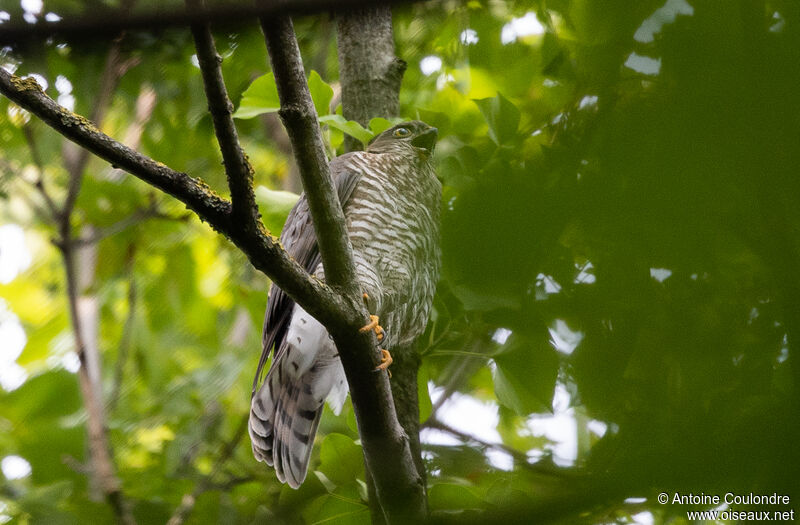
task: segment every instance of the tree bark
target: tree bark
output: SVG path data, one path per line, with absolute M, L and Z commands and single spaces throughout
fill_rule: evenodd
M 395 56 L 391 9 L 387 4 L 344 12 L 337 16 L 338 53 L 342 99 L 343 116 L 349 120 L 354 120 L 366 127 L 371 119 L 377 117 L 389 118 L 397 116 L 399 111 L 399 92 L 402 79 L 406 66 L 405 62 Z M 362 148 L 360 142 L 349 136 L 345 136 L 345 150 L 350 151 Z

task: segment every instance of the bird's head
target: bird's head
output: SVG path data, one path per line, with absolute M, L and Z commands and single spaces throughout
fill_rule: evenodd
M 409 121 L 397 125 L 383 132 L 371 140 L 366 150 L 371 153 L 386 153 L 396 151 L 401 148 L 405 148 L 412 147 L 419 153 L 427 157 L 433 152 L 436 142 L 438 134 L 438 130 L 421 121 Z

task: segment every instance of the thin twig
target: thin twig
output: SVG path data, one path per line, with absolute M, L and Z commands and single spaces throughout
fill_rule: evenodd
M 27 143 L 34 165 L 37 170 L 37 178 L 32 184 L 40 194 L 44 200 L 53 221 L 58 222 L 61 212 L 58 208 L 45 187 L 43 177 L 44 171 L 44 167 L 32 129 L 29 123 L 22 126 L 23 135 Z
M 123 378 L 124 370 L 131 344 L 133 329 L 133 323 L 135 318 L 137 298 L 138 296 L 134 270 L 135 256 L 135 245 L 130 244 L 126 258 L 126 274 L 130 276 L 128 286 L 128 294 L 127 298 L 128 306 L 128 313 L 125 320 L 118 350 L 113 379 L 112 387 L 108 402 L 108 412 L 114 411 L 119 400 Z
M 247 433 L 248 413 L 240 422 L 230 439 L 223 443 L 210 472 L 199 481 L 192 492 L 184 495 L 180 504 L 168 521 L 166 525 L 180 525 L 187 519 L 194 508 L 197 498 L 208 490 L 219 490 L 220 486 L 224 490 L 230 488 L 230 484 L 234 485 L 252 479 L 248 476 L 231 478 L 221 485 L 213 480 L 221 471 L 225 463 L 231 458 L 243 436 Z

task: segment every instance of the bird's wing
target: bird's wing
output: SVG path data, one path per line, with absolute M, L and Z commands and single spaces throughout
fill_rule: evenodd
M 290 212 L 284 225 L 280 239 L 283 246 L 289 254 L 293 258 L 311 274 L 315 271 L 321 260 L 316 237 L 306 196 L 303 194 Z M 280 348 L 288 327 L 295 302 L 278 287 L 273 284 L 270 289 L 262 335 L 262 352 L 255 376 L 251 395 L 255 394 L 261 373 L 273 347 Z M 349 153 L 333 159 L 330 163 L 330 169 L 340 203 L 343 208 L 348 201 L 361 176 L 360 172 L 352 169 L 348 160 L 354 153 Z

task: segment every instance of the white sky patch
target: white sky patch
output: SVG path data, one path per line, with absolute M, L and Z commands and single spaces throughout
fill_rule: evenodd
M 568 355 L 572 353 L 584 337 L 583 333 L 579 331 L 574 331 L 570 329 L 566 322 L 560 319 L 556 319 L 552 326 L 548 329 L 555 349 L 561 353 Z
M 660 72 L 661 64 L 661 58 L 655 59 L 650 57 L 639 55 L 633 51 L 628 57 L 624 65 L 630 69 L 646 75 L 656 75 Z
M 42 11 L 43 7 L 43 0 L 21 0 L 20 4 L 24 11 L 29 13 L 38 14 Z
M 199 60 L 196 54 L 192 54 L 190 58 L 190 61 L 193 66 L 199 69 Z
M 69 351 L 63 356 L 61 360 L 61 364 L 68 372 L 73 373 L 77 373 L 80 368 L 80 360 L 77 354 L 73 351 Z
M 533 12 L 529 12 L 520 18 L 515 18 L 503 26 L 501 33 L 501 41 L 503 45 L 515 42 L 518 38 L 533 35 L 540 35 L 545 32 L 545 28 L 541 23 Z
M 31 473 L 31 466 L 29 462 L 20 456 L 14 455 L 10 455 L 4 457 L 0 462 L 0 469 L 2 469 L 3 475 L 9 480 L 21 479 L 30 475 Z
M 20 273 L 28 268 L 32 261 L 31 254 L 26 245 L 24 231 L 19 225 L 13 224 L 0 225 L 0 284 L 8 284 Z
M 0 11 L 0 23 L 6 22 L 6 21 L 10 20 L 11 16 L 9 15 L 11 14 L 6 11 Z
M 27 336 L 18 318 L 8 308 L 4 300 L 0 299 L 0 339 L 1 343 L 0 348 L 0 388 L 8 392 L 20 387 L 27 379 L 28 375 L 25 369 L 16 363 L 16 359 L 20 356 L 27 342 Z
M 63 19 L 62 18 L 62 17 L 57 14 L 52 12 L 48 12 L 45 16 L 45 20 L 48 22 L 57 22 Z
M 447 84 L 455 81 L 454 75 L 447 73 L 442 73 L 437 77 L 436 86 L 437 90 L 442 90 Z
M 551 276 L 545 274 L 539 273 L 536 278 L 536 282 L 537 288 L 543 287 L 546 295 L 558 293 L 561 291 L 561 285 Z M 537 296 L 537 299 L 541 298 Z
M 578 108 L 579 110 L 596 105 L 598 101 L 598 96 L 592 95 L 588 95 L 583 97 L 579 103 Z
M 644 511 L 630 516 L 634 519 L 633 523 L 637 525 L 653 525 L 655 521 L 652 513 L 648 511 Z
M 650 276 L 659 282 L 662 282 L 668 278 L 672 275 L 672 271 L 668 269 L 662 268 L 650 268 Z
M 577 265 L 576 264 L 576 268 L 579 268 L 579 272 L 575 279 L 575 284 L 592 284 L 596 282 L 596 277 L 593 273 L 589 273 L 595 268 L 591 262 L 586 262 L 583 266 Z
M 75 97 L 70 94 L 62 94 L 57 97 L 57 100 L 60 105 L 64 107 L 70 111 L 74 111 L 75 101 Z
M 420 61 L 419 66 L 421 71 L 424 75 L 428 76 L 440 70 L 442 66 L 442 59 L 435 55 L 431 55 L 423 57 Z
M 560 85 L 561 84 L 557 81 L 549 78 L 545 78 L 542 83 L 544 87 L 555 87 Z
M 496 428 L 499 422 L 498 404 L 491 402 L 484 402 L 464 394 L 454 393 L 444 403 L 439 409 L 436 415 L 437 419 L 446 425 L 486 443 L 499 444 L 503 442 Z M 461 440 L 445 432 L 434 429 L 423 429 L 420 438 L 423 443 L 451 446 L 462 444 Z M 510 470 L 514 461 L 504 452 L 493 453 L 487 453 L 487 459 L 492 466 L 499 469 Z M 444 392 L 443 388 L 435 386 L 433 382 L 428 383 L 431 401 L 435 404 Z
M 586 425 L 587 428 L 591 433 L 595 434 L 598 438 L 602 438 L 608 430 L 608 424 L 602 421 L 596 420 L 589 420 Z
M 635 40 L 642 43 L 650 43 L 654 41 L 654 36 L 661 31 L 664 25 L 673 23 L 678 15 L 685 15 L 690 16 L 694 14 L 694 8 L 684 0 L 667 0 L 666 4 L 655 11 L 651 16 L 644 20 L 642 24 L 637 30 L 634 35 Z
M 512 331 L 506 328 L 501 327 L 496 330 L 492 336 L 492 340 L 496 342 L 501 345 L 505 344 L 507 340 L 512 333 Z
M 73 86 L 69 79 L 63 75 L 58 75 L 55 82 L 55 86 L 58 92 L 62 94 L 67 94 L 72 92 Z
M 638 504 L 645 503 L 648 499 L 644 497 L 631 497 L 624 500 L 624 503 L 629 504 Z
M 467 45 L 472 45 L 478 43 L 479 39 L 477 33 L 474 29 L 468 28 L 461 32 L 459 39 L 462 44 Z
M 553 415 L 533 415 L 527 421 L 527 427 L 534 436 L 543 436 L 554 443 L 545 446 L 545 450 L 551 451 L 554 463 L 560 466 L 570 466 L 574 464 L 577 458 L 578 449 L 577 432 L 577 421 L 575 415 L 574 408 L 570 407 L 570 396 L 565 386 L 559 382 L 556 386 L 553 401 Z M 528 454 L 535 460 L 540 454 Z

